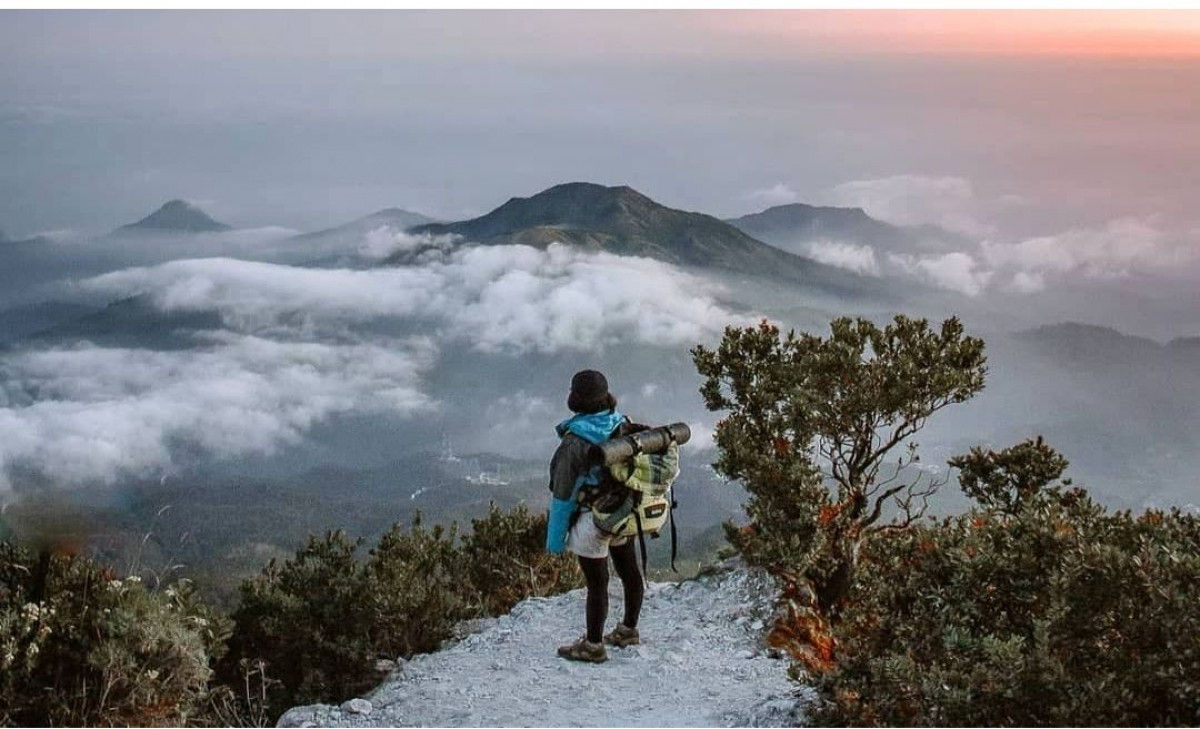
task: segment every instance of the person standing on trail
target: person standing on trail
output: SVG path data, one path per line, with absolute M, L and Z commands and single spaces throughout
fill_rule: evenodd
M 606 442 L 627 420 L 617 409 L 617 401 L 610 391 L 605 376 L 598 371 L 585 370 L 573 375 L 567 407 L 574 415 L 557 426 L 556 431 L 561 440 L 550 464 L 550 489 L 552 493 L 547 546 L 552 553 L 568 550 L 576 555 L 586 581 L 586 634 L 577 642 L 558 648 L 558 655 L 569 660 L 600 663 L 608 660 L 604 643 L 620 647 L 637 644 L 641 641 L 637 626 L 644 593 L 644 579 L 638 567 L 633 540 L 628 537 L 613 537 L 598 530 L 590 512 L 579 509 L 576 497 L 580 489 L 597 485 L 601 472 L 588 460 L 591 446 Z M 611 633 L 603 634 L 608 611 L 609 554 L 624 588 L 624 618 Z

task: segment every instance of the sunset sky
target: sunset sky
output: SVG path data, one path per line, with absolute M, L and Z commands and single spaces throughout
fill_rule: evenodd
M 393 204 L 447 219 L 479 214 L 514 195 L 527 195 L 566 179 L 632 185 L 668 204 L 730 216 L 786 201 L 867 204 L 843 193 L 857 182 L 919 180 L 899 197 L 873 199 L 868 211 L 916 222 L 973 221 L 967 226 L 992 236 L 1046 235 L 1132 217 L 1172 231 L 1200 229 L 1194 198 L 1200 176 L 1200 12 L 855 11 L 681 12 L 5 12 L 0 15 L 0 229 L 15 237 L 44 231 L 99 232 L 140 217 L 169 197 L 191 198 L 237 226 L 278 224 L 301 229 L 332 225 Z
M 1200 13 L 1188 11 L 965 11 L 877 11 L 716 13 L 710 18 L 712 31 L 758 38 L 785 48 L 812 42 L 825 51 L 936 53 L 1051 54 L 1094 56 L 1194 56 L 1200 53 Z

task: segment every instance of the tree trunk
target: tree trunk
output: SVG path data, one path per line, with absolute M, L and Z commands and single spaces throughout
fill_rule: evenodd
M 857 568 L 857 564 L 860 540 L 852 539 L 838 546 L 835 551 L 836 567 L 821 584 L 817 585 L 817 596 L 819 607 L 823 615 L 830 617 L 848 594 L 852 586 Z

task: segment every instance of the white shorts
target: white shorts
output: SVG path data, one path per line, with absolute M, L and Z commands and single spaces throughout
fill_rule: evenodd
M 591 512 L 586 511 L 581 513 L 569 533 L 567 545 L 568 550 L 580 557 L 599 559 L 606 559 L 609 555 L 609 546 L 620 546 L 629 541 L 630 537 L 613 537 L 602 532 L 597 528 Z

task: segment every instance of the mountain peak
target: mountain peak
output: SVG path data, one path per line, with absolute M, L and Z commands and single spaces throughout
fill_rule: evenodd
M 229 226 L 215 220 L 197 206 L 182 199 L 174 199 L 165 203 L 154 212 L 135 223 L 124 226 L 119 230 L 128 231 L 214 232 L 230 230 Z
M 542 248 L 556 242 L 587 250 L 652 258 L 675 264 L 717 268 L 742 273 L 831 285 L 837 288 L 853 283 L 854 276 L 775 248 L 712 216 L 670 208 L 655 201 L 629 186 L 608 186 L 585 182 L 571 182 L 556 185 L 527 198 L 515 197 L 481 217 L 455 223 L 423 225 L 412 232 L 459 235 L 470 243 L 489 245 L 519 244 Z
M 385 208 L 352 222 L 351 224 L 361 222 L 382 222 L 392 224 L 400 228 L 405 229 L 419 225 L 435 222 L 435 219 L 428 216 L 398 207 L 393 206 Z
M 555 185 L 528 198 L 511 198 L 501 209 L 508 206 L 526 206 L 545 209 L 547 212 L 575 214 L 588 210 L 595 212 L 606 207 L 615 205 L 639 207 L 644 209 L 654 207 L 666 209 L 643 194 L 628 186 L 606 186 L 595 183 L 583 182 L 571 182 Z

